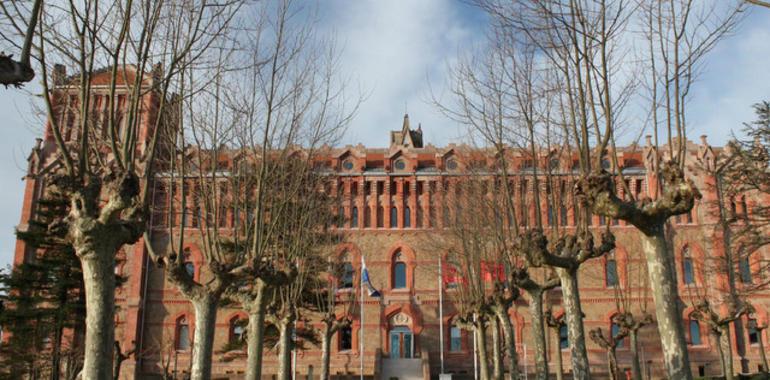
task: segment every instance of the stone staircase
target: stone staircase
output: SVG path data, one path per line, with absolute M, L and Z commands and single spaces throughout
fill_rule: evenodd
M 423 359 L 393 359 L 383 358 L 382 361 L 381 375 L 380 380 L 391 380 L 395 379 L 400 380 L 424 380 Z

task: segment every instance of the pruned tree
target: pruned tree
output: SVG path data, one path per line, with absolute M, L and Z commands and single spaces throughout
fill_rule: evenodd
M 605 337 L 602 328 L 596 328 L 589 331 L 589 335 L 592 341 L 593 341 L 603 349 L 606 350 L 608 362 L 608 372 L 610 380 L 616 380 L 619 378 L 617 357 L 616 350 L 618 346 L 628 335 L 628 330 L 623 328 L 618 329 L 616 332 L 609 332 L 608 336 Z
M 25 83 L 34 79 L 35 73 L 31 63 L 33 45 L 36 34 L 38 20 L 42 10 L 43 0 L 34 0 L 28 15 L 18 9 L 25 6 L 19 1 L 14 1 L 0 4 L 3 11 L 3 15 L 7 18 L 6 23 L 11 25 L 9 32 L 1 33 L 0 36 L 15 47 L 20 49 L 20 57 L 18 61 L 13 59 L 13 54 L 7 54 L 0 51 L 0 83 L 6 87 L 12 85 L 19 88 Z M 24 39 L 21 45 L 17 44 L 18 38 Z M 10 7 L 13 7 L 13 12 L 8 11 Z
M 555 315 L 550 307 L 543 312 L 543 320 L 546 326 L 555 332 L 556 341 L 554 346 L 556 351 L 556 368 L 557 366 L 556 377 L 557 380 L 562 380 L 564 371 L 563 369 L 562 356 L 561 332 L 562 328 L 566 327 L 564 319 L 564 314 L 562 313 L 558 316 Z
M 351 327 L 353 319 L 353 309 L 356 304 L 356 291 L 340 291 L 339 284 L 346 282 L 355 289 L 360 289 L 360 286 L 355 286 L 355 272 L 350 264 L 344 261 L 345 258 L 338 255 L 332 254 L 327 256 L 328 265 L 327 270 L 316 275 L 313 281 L 311 291 L 315 296 L 315 307 L 313 311 L 317 312 L 323 327 L 321 332 L 322 340 L 321 344 L 322 362 L 320 380 L 329 380 L 330 376 L 331 343 L 334 336 Z
M 38 62 L 47 121 L 48 139 L 44 142 L 50 154 L 42 159 L 51 167 L 47 172 L 33 173 L 70 200 L 67 217 L 51 224 L 51 228 L 66 231 L 67 240 L 81 261 L 84 275 L 87 316 L 86 321 L 85 355 L 82 376 L 89 379 L 112 379 L 113 361 L 115 299 L 115 256 L 120 248 L 138 241 L 146 227 L 150 188 L 156 168 L 155 158 L 165 152 L 158 142 L 164 134 L 175 129 L 174 114 L 181 103 L 170 93 L 182 89 L 179 79 L 221 35 L 242 3 L 234 2 L 213 5 L 206 2 L 165 2 L 141 3 L 130 0 L 116 4 L 94 0 L 41 6 L 30 55 Z M 6 5 L 2 10 L 7 20 L 25 19 L 23 8 Z M 10 25 L 9 34 L 19 34 L 34 23 Z M 76 75 L 67 77 L 66 67 L 75 68 Z
M 724 377 L 730 380 L 734 378 L 732 339 L 730 335 L 730 325 L 736 320 L 749 313 L 752 309 L 750 305 L 746 303 L 737 304 L 729 300 L 726 306 L 724 312 L 712 306 L 708 299 L 703 298 L 699 300 L 693 305 L 694 309 L 690 317 L 699 320 L 707 325 L 718 341 L 716 345 L 720 356 L 720 361 Z

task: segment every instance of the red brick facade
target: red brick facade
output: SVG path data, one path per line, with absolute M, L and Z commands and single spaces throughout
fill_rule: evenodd
M 376 149 L 354 146 L 330 150 L 324 164 L 335 173 L 332 190 L 342 194 L 346 242 L 337 247 L 337 254 L 346 255 L 359 277 L 362 254 L 365 258 L 373 284 L 383 296 L 365 299 L 365 322 L 353 321 L 351 349 L 341 350 L 342 340 L 338 335 L 332 345 L 331 374 L 359 374 L 359 342 L 364 339 L 365 374 L 379 376 L 383 361 L 391 352 L 390 330 L 396 326 L 406 326 L 413 335 L 413 355 L 427 360 L 433 375 L 439 373 L 439 334 L 444 334 L 445 369 L 450 372 L 472 374 L 472 336 L 463 330 L 457 350 L 451 351 L 450 330 L 454 313 L 451 288 L 444 291 L 443 320 L 444 331 L 440 332 L 438 260 L 444 254 L 431 249 L 427 241 L 441 231 L 449 217 L 444 194 L 462 179 L 465 165 L 492 162 L 494 158 L 486 151 L 453 144 L 442 148 L 423 144 L 421 130 L 411 130 L 406 117 L 401 131 L 392 132 L 389 148 Z M 191 341 L 194 321 L 192 305 L 164 277 L 164 272 L 150 264 L 143 242 L 123 249 L 124 260 L 116 270 L 128 277 L 128 281 L 117 293 L 116 336 L 125 348 L 139 343 L 140 358 L 127 362 L 123 374 L 142 376 L 159 373 L 162 360 L 170 361 L 180 373 L 188 369 L 190 352 L 185 342 Z M 625 289 L 635 310 L 646 305 L 651 312 L 654 306 L 639 268 L 645 266 L 636 229 L 624 223 L 594 217 L 593 225 L 597 228 L 608 222 L 618 239 L 614 257 L 591 260 L 579 270 L 586 329 L 601 327 L 609 329 L 617 302 L 612 288 L 607 286 L 606 260 L 615 260 L 619 285 Z M 704 195 L 690 215 L 672 219 L 675 233 L 673 237 L 682 299 L 689 305 L 697 297 L 696 290 L 706 289 L 717 297 L 727 285 L 725 276 L 704 275 L 703 268 L 707 259 L 721 255 L 723 250 L 711 205 L 716 195 L 708 190 L 713 179 L 689 170 Z M 236 332 L 235 322 L 246 315 L 236 308 L 222 308 L 218 314 L 213 370 L 217 379 L 244 373 L 245 351 L 221 351 Z M 636 194 L 654 196 L 647 190 L 656 188 L 653 177 L 647 173 L 657 156 L 649 145 L 624 147 L 617 157 L 625 168 L 630 190 Z M 20 226 L 22 230 L 34 213 L 36 201 L 46 186 L 34 175 L 45 171 L 55 149 L 51 134 L 47 132 L 31 154 Z M 533 371 L 534 361 L 527 298 L 522 297 L 511 312 L 522 366 Z M 694 373 L 717 374 L 720 370 L 714 337 L 702 323 L 699 327 L 700 344 L 691 345 L 691 360 Z M 534 207 L 518 207 L 532 201 L 531 160 L 514 156 L 518 220 L 534 220 Z M 644 327 L 640 341 L 645 366 L 655 375 L 663 371 L 656 327 Z M 297 373 L 320 372 L 321 352 L 311 345 L 296 354 Z M 704 138 L 699 145 L 688 142 L 688 168 L 698 161 L 711 161 L 720 150 L 710 147 Z M 185 239 L 196 276 L 201 276 L 202 259 L 197 246 L 197 228 L 186 228 Z M 606 354 L 592 342 L 587 342 L 592 371 L 606 373 Z M 543 222 L 558 218 L 573 226 L 572 208 L 568 205 L 555 211 L 541 206 Z M 767 322 L 770 291 L 752 297 L 760 324 Z M 267 347 L 264 359 L 266 376 L 276 372 L 276 352 Z M 760 364 L 758 347 L 747 343 L 746 356 L 753 371 Z M 556 332 L 549 331 L 549 353 L 552 372 L 558 348 Z M 620 368 L 630 368 L 630 351 L 627 344 L 618 349 Z M 694 265 L 694 284 L 684 284 L 684 257 Z M 754 203 L 768 201 L 749 198 L 737 201 L 737 212 L 750 212 Z M 14 263 L 20 263 L 30 255 L 29 248 L 18 240 Z M 405 266 L 405 284 L 399 287 L 394 274 L 397 266 Z M 156 100 L 149 91 L 144 116 L 149 120 Z M 547 296 L 558 313 L 561 295 L 556 289 Z M 568 172 L 574 162 L 552 162 L 557 171 Z M 683 313 L 688 339 L 692 339 L 688 307 Z M 752 257 L 752 267 L 757 271 L 765 249 Z M 569 370 L 569 356 L 566 349 L 563 354 L 565 370 Z M 571 184 L 565 175 L 563 189 L 571 189 Z M 154 247 L 163 247 L 167 241 L 153 241 Z M 312 316 L 306 323 L 316 326 Z

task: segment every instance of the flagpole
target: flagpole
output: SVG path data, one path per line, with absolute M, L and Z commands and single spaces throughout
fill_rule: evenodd
M 360 380 L 364 380 L 364 342 L 365 338 L 364 331 L 364 276 L 363 276 L 365 268 L 364 258 L 362 253 L 361 258 L 360 295 L 360 323 L 361 325 L 359 331 L 359 341 L 360 375 Z
M 443 323 L 443 288 L 442 265 L 442 260 L 441 255 L 439 255 L 438 272 L 438 278 L 439 300 L 439 316 L 440 332 L 439 336 L 440 346 L 440 364 L 441 374 L 443 374 L 445 370 L 444 363 L 444 332 L 445 334 Z

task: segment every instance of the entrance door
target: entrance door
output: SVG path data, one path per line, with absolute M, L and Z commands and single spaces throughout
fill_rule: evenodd
M 390 344 L 390 359 L 403 358 L 413 358 L 413 336 L 408 327 L 402 326 L 396 326 L 390 330 L 389 336 Z

